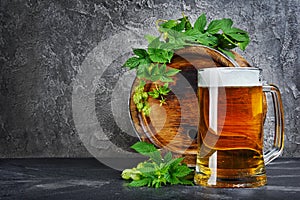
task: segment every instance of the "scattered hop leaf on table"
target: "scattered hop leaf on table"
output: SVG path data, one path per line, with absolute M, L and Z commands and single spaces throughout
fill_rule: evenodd
M 131 147 L 139 153 L 145 156 L 149 157 L 149 159 L 145 161 L 140 163 L 135 167 L 131 169 L 125 169 L 122 173 L 122 178 L 128 180 L 133 180 L 127 185 L 133 187 L 140 187 L 144 186 L 153 187 L 157 188 L 163 185 L 169 184 L 173 185 L 176 184 L 193 185 L 193 181 L 186 179 L 186 176 L 190 174 L 193 170 L 190 169 L 186 164 L 182 163 L 183 158 L 172 158 L 172 153 L 170 152 L 166 153 L 163 157 L 158 149 L 152 144 L 145 142 L 137 142 Z

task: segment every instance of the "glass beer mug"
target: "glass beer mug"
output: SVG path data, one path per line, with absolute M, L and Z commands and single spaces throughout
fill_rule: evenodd
M 282 104 L 279 91 L 276 86 L 270 85 L 263 85 L 261 78 L 261 70 L 257 68 L 231 67 L 220 67 L 216 68 L 206 68 L 198 70 L 198 93 L 200 113 L 200 118 L 198 134 L 198 150 L 194 180 L 196 184 L 211 187 L 256 187 L 266 185 L 266 179 L 265 164 L 267 164 L 280 155 L 283 149 L 283 115 Z M 264 154 L 263 147 L 264 138 L 263 133 L 264 121 L 267 107 L 266 100 L 268 96 L 272 99 L 274 107 L 275 127 L 275 134 L 273 146 L 271 150 Z M 270 93 L 270 95 L 265 94 Z

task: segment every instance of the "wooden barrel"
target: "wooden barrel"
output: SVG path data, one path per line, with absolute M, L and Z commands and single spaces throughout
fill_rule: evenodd
M 171 62 L 166 66 L 182 70 L 174 78 L 175 81 L 169 84 L 171 91 L 166 97 L 166 104 L 160 106 L 159 100 L 150 97 L 148 98 L 151 108 L 150 116 L 146 116 L 138 112 L 132 97 L 130 100 L 130 110 L 132 121 L 138 135 L 142 141 L 146 141 L 152 143 L 163 151 L 170 151 L 177 156 L 184 156 L 185 158 L 184 162 L 191 166 L 195 165 L 197 149 L 197 134 L 199 119 L 199 114 L 197 94 L 197 70 L 201 68 L 216 67 L 251 67 L 249 63 L 241 56 L 234 52 L 235 60 L 230 59 L 220 52 L 205 46 L 191 46 L 176 51 L 171 61 Z M 145 84 L 145 91 L 151 91 L 155 86 L 151 81 Z M 135 88 L 138 84 L 138 79 L 136 79 L 132 87 L 131 98 Z

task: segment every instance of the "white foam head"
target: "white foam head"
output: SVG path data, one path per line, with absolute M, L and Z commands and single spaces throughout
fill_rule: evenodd
M 257 68 L 243 67 L 219 67 L 217 68 L 209 68 L 199 69 L 198 72 L 198 87 L 216 87 L 237 86 L 260 86 L 262 85 L 261 80 L 261 70 Z

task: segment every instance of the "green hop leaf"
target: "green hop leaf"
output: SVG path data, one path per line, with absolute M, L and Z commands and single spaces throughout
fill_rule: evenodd
M 203 14 L 199 16 L 194 25 L 194 29 L 195 29 L 201 33 L 205 33 L 204 32 L 207 22 L 205 14 Z
M 132 57 L 128 59 L 123 66 L 126 67 L 131 68 L 129 69 L 133 69 L 136 68 L 139 64 L 139 59 L 136 57 Z
M 148 56 L 148 54 L 146 50 L 142 49 L 133 49 L 134 54 L 138 56 L 140 58 L 144 58 Z
M 180 70 L 173 68 L 169 68 L 165 74 L 167 76 L 173 76 L 180 72 L 182 70 Z
M 219 32 L 222 27 L 222 20 L 213 20 L 213 22 L 212 20 L 208 26 L 207 31 L 207 32 L 211 34 L 215 34 Z

